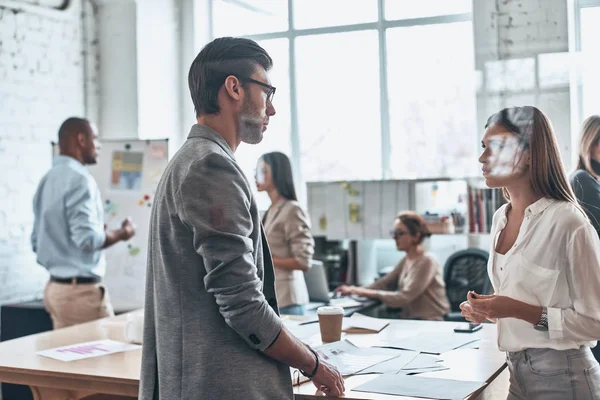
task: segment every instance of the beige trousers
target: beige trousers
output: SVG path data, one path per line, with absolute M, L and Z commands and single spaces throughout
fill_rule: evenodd
M 48 282 L 45 288 L 44 295 L 44 304 L 51 317 L 54 329 L 58 329 L 110 316 L 114 316 L 114 311 L 110 302 L 108 294 L 102 283 L 94 284 L 65 284 L 53 282 Z

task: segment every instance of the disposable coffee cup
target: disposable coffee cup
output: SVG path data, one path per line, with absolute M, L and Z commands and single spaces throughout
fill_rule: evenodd
M 341 339 L 342 326 L 344 311 L 343 307 L 333 306 L 325 306 L 317 308 L 322 342 L 326 343 L 335 342 Z

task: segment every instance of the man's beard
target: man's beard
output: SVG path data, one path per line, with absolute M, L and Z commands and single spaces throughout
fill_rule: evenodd
M 250 144 L 257 144 L 261 142 L 263 138 L 263 120 L 259 115 L 259 113 L 254 110 L 251 103 L 247 97 L 238 118 L 238 130 L 241 141 Z
M 87 165 L 95 165 L 97 162 L 97 158 L 89 155 L 84 155 L 83 158 L 84 164 Z

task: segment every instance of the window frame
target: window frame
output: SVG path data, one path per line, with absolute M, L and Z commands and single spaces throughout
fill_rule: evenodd
M 296 182 L 303 182 L 302 175 L 298 115 L 297 83 L 296 64 L 296 38 L 304 36 L 361 31 L 366 30 L 376 30 L 378 34 L 380 99 L 381 153 L 381 179 L 391 179 L 391 170 L 390 159 L 391 155 L 390 122 L 389 113 L 387 59 L 387 47 L 386 30 L 392 28 L 463 22 L 473 22 L 472 12 L 415 18 L 385 20 L 385 0 L 377 0 L 378 18 L 375 22 L 302 29 L 295 29 L 294 24 L 294 13 L 293 0 L 288 0 L 288 29 L 284 31 L 260 34 L 244 35 L 243 37 L 258 41 L 263 40 L 285 38 L 289 40 L 290 92 L 290 106 L 291 130 L 290 134 L 291 146 L 291 161 Z M 210 39 L 214 39 L 214 25 L 212 7 L 213 2 L 218 0 L 209 0 L 210 18 Z M 303 186 L 299 185 L 300 198 L 305 198 L 305 190 Z M 240 0 L 227 0 L 231 3 L 244 2 Z
M 583 105 L 584 95 L 583 87 L 581 82 L 583 77 L 579 67 L 573 63 L 575 67 L 571 68 L 570 75 L 571 103 L 571 156 L 572 164 L 575 165 L 578 159 L 579 139 L 579 128 L 583 122 L 585 117 L 583 113 L 584 107 Z M 569 27 L 569 53 L 576 56 L 582 52 L 582 31 L 581 18 L 583 9 L 600 7 L 600 0 L 568 0 L 567 9 L 570 14 L 568 17 Z

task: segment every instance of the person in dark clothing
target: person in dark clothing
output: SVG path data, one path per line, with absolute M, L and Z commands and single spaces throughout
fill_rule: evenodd
M 570 182 L 577 199 L 583 208 L 592 224 L 600 237 L 600 126 L 600 115 L 592 115 L 585 120 L 583 124 L 579 150 L 579 159 L 576 171 L 573 172 L 570 177 Z M 596 346 L 592 351 L 596 359 L 600 362 L 600 346 Z
M 586 119 L 583 124 L 579 152 L 579 159 L 576 171 L 570 176 L 570 183 L 579 202 L 584 209 L 594 227 L 600 236 L 600 184 L 599 180 L 600 176 L 600 115 L 593 115 Z

